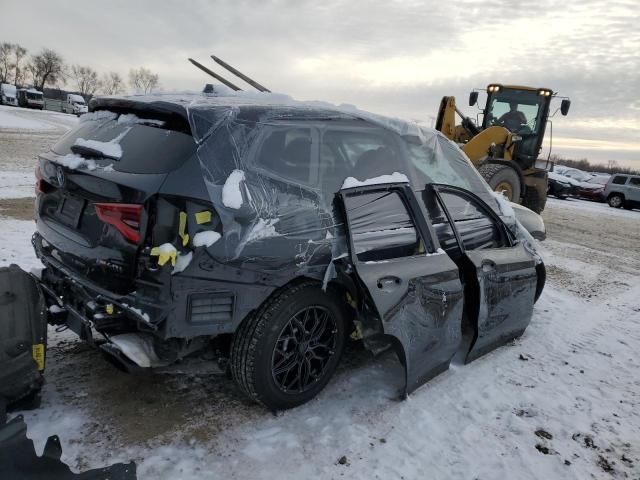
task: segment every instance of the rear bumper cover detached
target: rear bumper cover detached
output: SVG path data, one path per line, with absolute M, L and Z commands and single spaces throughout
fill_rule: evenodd
M 32 241 L 36 254 L 45 266 L 41 276 L 40 286 L 45 296 L 47 305 L 56 307 L 50 308 L 49 323 L 56 325 L 65 324 L 82 338 L 94 344 L 93 331 L 106 331 L 115 333 L 126 332 L 146 332 L 161 336 L 161 326 L 167 315 L 168 306 L 161 301 L 162 293 L 161 289 L 145 287 L 141 290 L 149 293 L 145 296 L 137 291 L 127 295 L 118 295 L 90 282 L 64 265 L 52 255 L 43 250 L 42 237 L 37 233 L 33 236 Z

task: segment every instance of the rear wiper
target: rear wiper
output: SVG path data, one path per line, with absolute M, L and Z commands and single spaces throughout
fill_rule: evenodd
M 69 149 L 75 154 L 86 156 L 86 157 L 96 159 L 103 159 L 120 160 L 116 157 L 110 156 L 99 150 L 87 146 L 74 144 Z

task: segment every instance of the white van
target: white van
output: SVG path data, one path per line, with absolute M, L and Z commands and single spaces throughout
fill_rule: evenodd
M 81 95 L 75 94 L 66 94 L 66 100 L 62 102 L 62 112 L 80 115 L 88 112 L 88 107 L 84 99 Z
M 17 92 L 15 86 L 10 84 L 2 83 L 0 86 L 0 104 L 5 105 L 18 106 Z

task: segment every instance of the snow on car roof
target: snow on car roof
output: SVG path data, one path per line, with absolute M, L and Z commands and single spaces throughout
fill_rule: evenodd
M 424 139 L 426 131 L 436 132 L 434 130 L 420 127 L 416 123 L 372 113 L 347 104 L 335 105 L 328 102 L 316 100 L 306 101 L 299 101 L 286 94 L 271 92 L 243 91 L 235 91 L 222 85 L 214 85 L 212 94 L 192 91 L 187 91 L 124 96 L 107 96 L 93 99 L 90 104 L 90 110 L 108 108 L 112 106 L 124 106 L 128 104 L 138 104 L 155 105 L 164 109 L 170 104 L 180 108 L 171 108 L 174 112 L 186 115 L 190 109 L 207 109 L 207 107 L 282 107 L 290 113 L 292 109 L 300 111 L 311 111 L 337 115 L 346 119 L 359 119 L 371 122 L 400 134 Z

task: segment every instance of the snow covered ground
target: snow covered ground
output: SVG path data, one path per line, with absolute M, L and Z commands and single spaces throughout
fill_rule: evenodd
M 550 200 L 544 214 L 549 238 L 541 245 L 548 271 L 548 284 L 536 307 L 531 325 L 520 339 L 465 366 L 457 366 L 415 391 L 407 401 L 396 400 L 403 370 L 392 354 L 374 358 L 355 344 L 349 348 L 334 379 L 316 400 L 276 416 L 247 401 L 228 378 L 200 368 L 203 362 L 188 363 L 166 374 L 159 371 L 135 375 L 121 373 L 70 333 L 51 330 L 42 408 L 23 413 L 39 452 L 48 435 L 59 434 L 62 440 L 63 458 L 75 471 L 121 461 L 136 460 L 140 479 L 252 478 L 459 479 L 531 479 L 640 478 L 640 230 L 640 211 L 614 210 L 605 205 L 579 201 Z M 0 210 L 0 265 L 17 263 L 27 270 L 39 267 L 29 244 L 34 224 L 24 216 L 4 215 Z M 0 182 L 0 203 L 16 196 L 16 183 L 29 182 L 17 173 L 14 181 Z

